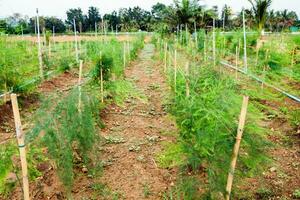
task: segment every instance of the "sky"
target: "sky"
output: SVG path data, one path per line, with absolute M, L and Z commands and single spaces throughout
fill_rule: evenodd
M 70 8 L 74 8 L 81 7 L 86 14 L 89 6 L 94 6 L 99 8 L 101 14 L 105 13 L 109 13 L 120 8 L 127 7 L 139 6 L 145 9 L 150 10 L 152 5 L 158 2 L 170 5 L 174 0 L 0 0 L 0 17 L 5 17 L 13 14 L 14 13 L 21 13 L 22 15 L 35 16 L 35 9 L 39 8 L 40 15 L 53 16 L 59 17 L 65 19 L 66 17 L 66 10 Z M 233 8 L 234 12 L 238 12 L 242 7 L 249 8 L 250 6 L 248 0 L 200 0 L 203 2 L 200 4 L 205 4 L 209 8 L 215 5 L 219 6 L 219 11 L 226 4 Z M 272 9 L 279 10 L 286 9 L 296 11 L 296 12 L 300 18 L 300 0 L 273 0 Z

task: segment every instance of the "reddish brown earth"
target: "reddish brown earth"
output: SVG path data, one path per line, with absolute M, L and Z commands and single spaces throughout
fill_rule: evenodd
M 163 103 L 166 98 L 168 88 L 164 78 L 160 73 L 161 69 L 159 65 L 152 60 L 154 48 L 152 45 L 147 45 L 136 62 L 131 67 L 126 70 L 125 75 L 127 79 L 133 79 L 138 89 L 142 91 L 147 98 L 147 102 L 137 99 L 128 99 L 124 107 L 120 107 L 113 105 L 108 108 L 103 114 L 106 127 L 101 133 L 104 137 L 117 136 L 122 137 L 125 143 L 115 144 L 108 144 L 104 147 L 103 156 L 103 160 L 113 160 L 112 165 L 105 167 L 103 175 L 101 179 L 108 187 L 117 192 L 125 199 L 160 199 L 162 195 L 170 186 L 174 181 L 174 172 L 169 170 L 160 168 L 156 162 L 155 157 L 162 149 L 160 142 L 167 141 L 172 141 L 173 138 L 161 135 L 162 132 L 175 132 L 175 124 L 168 117 L 163 107 Z M 145 190 L 149 190 L 149 195 L 145 194 Z
M 76 85 L 78 80 L 78 75 L 74 72 L 66 72 L 59 75 L 49 80 L 46 80 L 38 86 L 37 91 L 34 93 L 29 95 L 18 97 L 18 101 L 20 109 L 21 118 L 24 126 L 26 126 L 26 120 L 29 120 L 32 113 L 38 107 L 39 101 L 38 95 L 50 95 L 57 92 L 66 92 L 70 88 Z M 6 104 L 0 105 L 0 144 L 4 143 L 15 136 L 15 132 L 13 116 L 10 100 Z

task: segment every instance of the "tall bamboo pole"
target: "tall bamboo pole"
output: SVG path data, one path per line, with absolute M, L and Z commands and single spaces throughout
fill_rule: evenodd
M 177 51 L 175 48 L 174 57 L 174 90 L 176 93 L 177 85 Z
M 247 74 L 248 71 L 247 56 L 247 47 L 246 32 L 245 17 L 245 11 L 243 8 L 243 24 L 244 40 L 244 69 Z
M 78 85 L 79 93 L 78 108 L 81 113 L 81 89 L 82 75 L 83 64 L 83 60 L 80 60 L 79 71 Z
M 166 74 L 167 70 L 167 50 L 168 46 L 166 42 L 165 44 L 164 47 L 165 45 L 164 50 L 164 71 Z
M 185 70 L 186 76 L 185 80 L 186 78 L 186 96 L 189 97 L 190 97 L 190 90 L 189 83 L 190 85 L 189 80 L 189 62 L 187 62 L 186 65 Z
M 195 37 L 195 42 L 197 51 L 198 49 L 198 42 L 197 29 L 196 21 L 194 21 Z
M 22 170 L 23 190 L 24 196 L 24 200 L 28 200 L 30 199 L 29 190 L 28 171 L 27 165 L 26 154 L 25 136 L 23 133 L 21 121 L 18 104 L 17 99 L 17 95 L 15 94 L 11 94 L 11 99 L 13 111 L 14 119 L 15 123 L 16 133 L 18 144 L 20 154 L 21 166 Z
M 216 42 L 215 39 L 216 41 L 215 34 L 215 19 L 213 19 L 213 63 L 215 67 L 216 65 Z
M 74 28 L 74 32 L 75 46 L 76 60 L 78 64 L 79 61 L 78 46 L 77 33 L 76 26 L 76 22 L 74 17 L 73 22 Z
M 206 50 L 206 35 L 204 32 L 204 41 L 203 46 L 204 44 L 203 48 L 204 54 L 204 60 L 206 63 L 207 58 L 205 57 L 207 57 L 206 53 L 207 55 Z
M 100 75 L 100 85 L 101 89 L 100 87 L 101 91 L 101 101 L 103 104 L 104 100 L 104 93 L 103 78 L 103 69 L 101 66 Z M 100 52 L 101 65 L 102 67 L 102 52 Z
M 236 165 L 238 154 L 243 133 L 246 119 L 247 110 L 249 98 L 248 96 L 244 96 L 243 99 L 242 107 L 239 119 L 239 123 L 237 133 L 236 142 L 234 146 L 232 158 L 230 166 L 230 170 L 228 176 L 226 190 L 226 200 L 229 200 L 230 198 L 231 191 L 233 182 L 234 173 Z
M 97 23 L 96 21 L 94 27 L 95 25 L 95 37 L 97 37 Z
M 38 52 L 39 64 L 40 72 L 40 76 L 43 81 L 44 77 L 43 66 L 42 53 L 41 46 L 40 31 L 39 22 L 39 18 L 38 7 L 36 10 L 37 17 L 36 15 L 37 26 L 37 30 L 38 42 Z
M 236 46 L 236 64 L 235 77 L 237 81 L 238 79 L 238 64 L 239 60 L 238 51 L 238 46 Z
M 123 65 L 125 71 L 126 65 L 126 44 L 124 41 L 123 46 L 123 63 L 124 67 Z

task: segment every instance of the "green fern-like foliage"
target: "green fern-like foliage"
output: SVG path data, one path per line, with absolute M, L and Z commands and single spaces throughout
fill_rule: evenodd
M 241 102 L 242 98 L 238 93 L 238 87 L 232 79 L 221 76 L 220 74 L 207 67 L 196 68 L 198 72 L 190 76 L 190 89 L 191 93 L 190 97 L 186 97 L 185 77 L 179 73 L 177 81 L 176 94 L 171 111 L 176 118 L 180 133 L 179 141 L 182 146 L 182 150 L 186 158 L 185 162 L 188 167 L 197 170 L 201 166 L 205 168 L 208 176 L 208 193 L 219 192 L 225 193 L 225 186 L 231 159 L 232 151 L 235 141 L 239 113 L 241 108 Z M 237 171 L 237 179 L 253 175 L 261 168 L 258 167 L 267 160 L 263 150 L 268 146 L 265 138 L 263 129 L 258 126 L 258 122 L 260 118 L 259 111 L 254 107 L 250 103 L 247 118 L 247 123 L 244 133 L 241 150 L 239 158 L 239 167 Z
M 55 162 L 57 166 L 59 176 L 62 182 L 65 186 L 68 193 L 70 193 L 73 184 L 74 176 L 75 159 L 74 154 L 78 155 L 82 158 L 83 162 L 88 162 L 90 153 L 97 138 L 96 120 L 98 115 L 97 110 L 98 110 L 96 101 L 90 93 L 82 92 L 80 108 L 78 107 L 79 95 L 78 89 L 76 88 L 66 97 L 55 105 L 52 103 L 58 101 L 55 98 L 46 100 L 42 105 L 41 108 L 36 117 L 37 121 L 34 129 L 30 132 L 26 138 L 27 142 L 31 142 L 41 134 L 43 135 L 42 142 L 48 150 L 49 155 Z

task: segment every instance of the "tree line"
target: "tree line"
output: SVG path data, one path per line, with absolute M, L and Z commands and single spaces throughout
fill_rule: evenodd
M 75 18 L 76 27 L 79 32 L 92 32 L 97 31 L 101 32 L 108 31 L 120 31 L 124 32 L 137 31 L 152 31 L 173 32 L 179 29 L 186 27 L 191 31 L 195 28 L 203 28 L 212 26 L 213 19 L 215 19 L 216 26 L 228 30 L 242 27 L 242 11 L 235 14 L 230 6 L 224 5 L 220 11 L 218 5 L 210 8 L 200 4 L 199 0 L 175 0 L 171 5 L 167 5 L 160 3 L 153 5 L 150 11 L 144 10 L 138 6 L 131 8 L 122 8 L 107 14 L 101 15 L 97 7 L 89 7 L 88 12 L 84 13 L 81 8 L 74 8 L 67 10 L 66 15 L 67 17 L 65 21 L 56 17 L 41 16 L 39 19 L 40 23 L 40 30 L 54 31 L 57 33 L 63 33 L 69 31 L 73 31 L 73 21 Z M 246 19 L 246 23 L 249 28 L 256 29 L 260 29 L 264 28 L 269 31 L 282 31 L 287 30 L 292 26 L 300 27 L 300 23 L 297 14 L 293 11 L 284 10 L 282 11 L 268 10 L 273 0 L 248 0 L 251 4 L 253 8 L 244 10 Z M 0 20 L 0 33 L 15 34 L 32 34 L 37 32 L 36 27 L 36 16 L 31 17 L 23 16 L 18 13 L 16 13 L 11 16 Z

